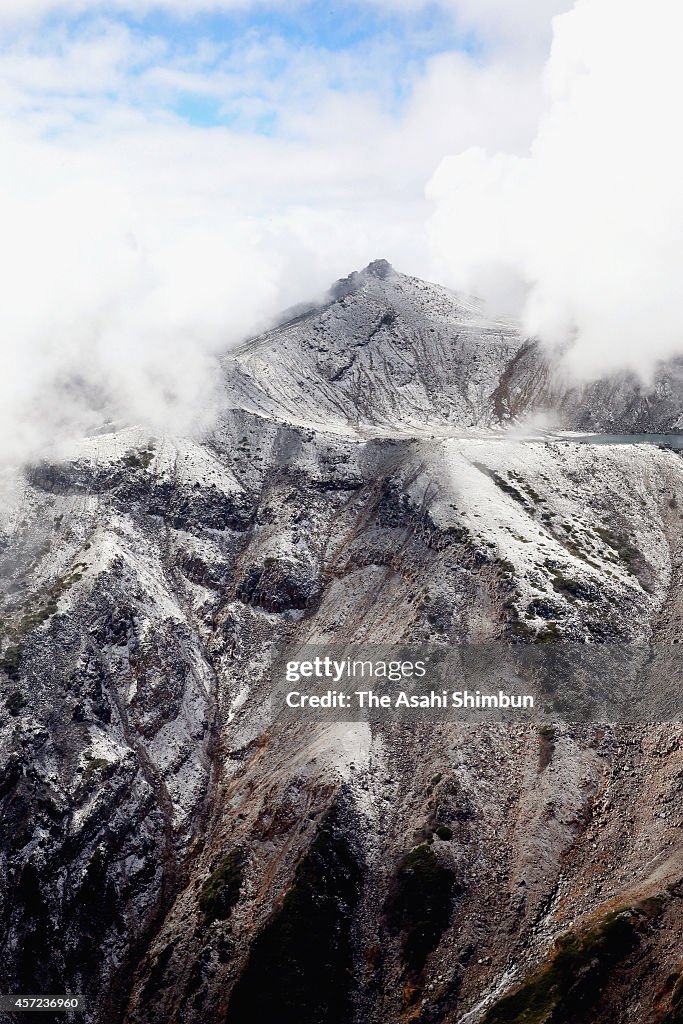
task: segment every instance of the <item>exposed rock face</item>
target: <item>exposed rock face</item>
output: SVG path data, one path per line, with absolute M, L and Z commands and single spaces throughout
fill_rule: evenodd
M 650 386 L 627 374 L 579 387 L 558 374 L 539 343 L 522 338 L 514 324 L 487 319 L 477 305 L 456 297 L 447 289 L 396 273 L 386 261 L 376 261 L 363 271 L 337 283 L 331 291 L 331 303 L 297 317 L 260 338 L 226 360 L 229 393 L 238 407 L 298 424 L 348 431 L 350 426 L 363 435 L 371 432 L 404 433 L 496 426 L 533 412 L 545 412 L 549 424 L 558 428 L 618 433 L 675 431 L 683 428 L 683 359 L 664 364 Z
M 3 613 L 0 736 L 2 991 L 84 993 L 87 1022 L 358 1022 L 675 1021 L 681 1005 L 681 748 L 677 727 L 579 727 L 271 724 L 267 710 L 269 653 L 274 640 L 457 643 L 466 640 L 679 640 L 683 460 L 652 446 L 586 445 L 556 438 L 519 442 L 488 429 L 553 402 L 559 424 L 589 429 L 670 429 L 683 411 L 677 388 L 638 397 L 628 382 L 605 382 L 580 395 L 559 389 L 536 346 L 435 286 L 404 277 L 380 261 L 337 285 L 329 305 L 309 311 L 225 359 L 226 407 L 215 432 L 199 441 L 150 438 L 134 430 L 86 440 L 69 460 L 35 467 L 15 482 L 2 514 Z

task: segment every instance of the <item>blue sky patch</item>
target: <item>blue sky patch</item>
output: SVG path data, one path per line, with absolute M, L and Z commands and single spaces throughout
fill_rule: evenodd
M 88 37 L 109 25 L 125 25 L 143 51 L 145 42 L 161 43 L 162 56 L 149 56 L 125 70 L 125 90 L 129 102 L 138 107 L 167 110 L 196 127 L 226 126 L 267 135 L 277 131 L 278 113 L 291 97 L 294 106 L 304 111 L 316 102 L 318 92 L 361 92 L 373 96 L 381 109 L 397 115 L 428 60 L 439 53 L 458 51 L 480 58 L 482 45 L 474 35 L 460 31 L 454 17 L 436 4 L 426 6 L 420 11 L 402 14 L 354 3 L 338 4 L 314 2 L 287 9 L 263 7 L 181 17 L 159 11 L 143 15 L 113 14 L 105 7 L 75 17 L 53 14 L 44 20 L 43 37 L 53 31 L 73 39 Z M 93 81 L 93 94 L 97 94 L 97 83 Z

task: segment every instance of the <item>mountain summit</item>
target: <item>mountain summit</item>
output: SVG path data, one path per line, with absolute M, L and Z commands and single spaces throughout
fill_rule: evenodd
M 297 423 L 313 423 L 333 429 L 365 432 L 417 432 L 491 425 L 499 420 L 495 398 L 501 379 L 523 344 L 515 325 L 488 318 L 476 304 L 465 300 L 449 290 L 397 272 L 385 261 L 379 260 L 333 285 L 327 303 L 292 319 L 243 347 L 224 360 L 230 401 L 252 412 Z
M 490 318 L 481 304 L 443 287 L 397 272 L 386 260 L 378 260 L 332 285 L 325 303 L 301 312 L 225 358 L 227 404 L 267 417 L 365 435 L 398 433 L 453 435 L 468 429 L 499 427 L 541 412 L 550 426 L 592 432 L 665 432 L 679 429 L 683 421 L 683 359 L 662 366 L 654 382 L 647 386 L 628 373 L 586 384 L 573 384 L 538 341 L 524 338 L 517 323 Z

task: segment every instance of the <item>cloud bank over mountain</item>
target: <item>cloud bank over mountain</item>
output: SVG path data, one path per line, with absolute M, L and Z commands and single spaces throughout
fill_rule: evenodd
M 683 352 L 683 306 L 680 284 L 683 243 L 683 144 L 677 126 L 683 81 L 679 51 L 683 11 L 669 0 L 658 0 L 646 6 L 635 0 L 578 0 L 572 11 L 555 19 L 552 49 L 544 76 L 550 107 L 542 117 L 528 157 L 475 147 L 443 160 L 427 189 L 437 208 L 431 226 L 433 244 L 444 262 L 444 273 L 453 286 L 487 293 L 495 300 L 518 294 L 526 331 L 564 349 L 567 368 L 585 378 L 626 368 L 648 376 L 658 361 Z
M 623 364 L 647 371 L 654 358 L 678 351 L 681 330 L 676 271 L 680 250 L 680 147 L 674 127 L 681 75 L 675 45 L 681 17 L 670 4 L 656 0 L 644 19 L 639 3 L 593 0 L 564 15 L 570 0 L 532 0 L 513 6 L 494 0 L 447 0 L 434 6 L 411 0 L 378 0 L 369 8 L 349 4 L 341 21 L 315 2 L 294 9 L 275 3 L 151 3 L 25 0 L 4 5 L 0 36 L 0 131 L 3 141 L 0 187 L 1 354 L 0 421 L 6 462 L 34 457 L 52 442 L 109 421 L 135 420 L 160 431 L 186 430 L 208 418 L 218 381 L 216 354 L 264 328 L 280 309 L 322 294 L 332 280 L 382 255 L 404 271 L 494 297 L 503 309 L 522 309 L 527 330 L 572 346 L 568 360 L 589 375 Z M 554 43 L 542 84 L 554 24 Z
M 184 3 L 182 19 L 173 19 L 173 4 L 146 5 L 167 12 L 163 21 L 123 16 L 126 3 L 65 3 L 19 4 L 0 35 L 0 125 L 4 154 L 0 172 L 0 267 L 4 288 L 0 313 L 3 365 L 0 423 L 6 460 L 32 457 L 52 441 L 110 420 L 135 420 L 160 430 L 184 430 L 206 416 L 217 381 L 215 354 L 263 328 L 280 309 L 323 293 L 332 280 L 383 255 L 403 269 L 433 277 L 433 264 L 425 227 L 430 211 L 423 184 L 445 153 L 476 144 L 522 152 L 533 135 L 542 99 L 538 84 L 539 59 L 480 55 L 481 42 L 462 34 L 446 4 L 440 14 L 378 9 L 375 17 L 350 5 L 347 22 L 330 25 L 326 12 L 308 4 L 304 34 L 296 11 L 257 18 L 257 5 L 245 5 L 239 20 L 195 20 Z M 90 17 L 67 18 L 83 9 Z

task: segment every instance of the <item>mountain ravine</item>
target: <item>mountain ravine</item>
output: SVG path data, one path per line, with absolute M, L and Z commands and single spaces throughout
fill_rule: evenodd
M 0 971 L 2 992 L 83 994 L 87 1024 L 428 1024 L 683 1022 L 683 750 L 678 726 L 271 724 L 268 701 L 269 655 L 275 641 L 424 643 L 445 646 L 493 638 L 510 643 L 680 641 L 683 612 L 683 459 L 653 445 L 580 444 L 568 431 L 675 431 L 683 422 L 683 378 L 676 363 L 663 368 L 651 390 L 625 377 L 568 390 L 538 346 L 445 289 L 405 276 L 380 260 L 334 286 L 325 305 L 307 310 L 224 358 L 224 403 L 214 430 L 200 438 L 153 437 L 136 428 L 86 438 L 58 460 L 43 461 L 5 479 L 0 550 L 2 562 Z M 541 412 L 549 433 L 523 438 L 513 425 Z

